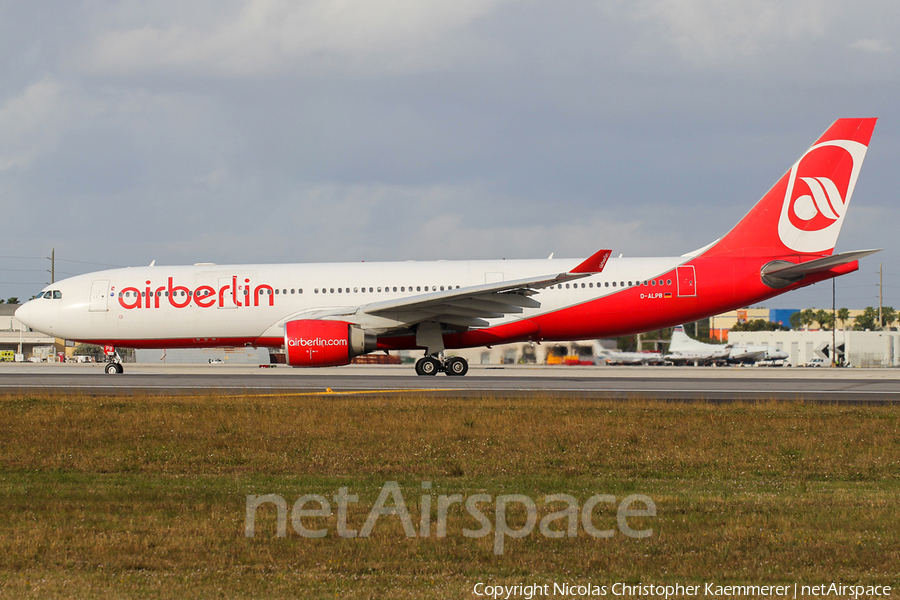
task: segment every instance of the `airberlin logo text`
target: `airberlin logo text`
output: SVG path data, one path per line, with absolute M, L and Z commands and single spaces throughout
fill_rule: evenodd
M 229 282 L 219 286 L 202 285 L 192 290 L 184 286 L 175 285 L 172 276 L 168 278 L 166 286 L 153 286 L 150 280 L 145 282 L 144 289 L 129 287 L 121 289 L 118 294 L 118 300 L 121 307 L 128 310 L 134 309 L 166 307 L 185 308 L 193 304 L 201 308 L 227 308 L 260 306 L 260 297 L 263 296 L 262 302 L 274 307 L 273 287 L 265 284 L 253 286 L 248 278 L 240 282 L 237 276 L 233 276 Z
M 300 338 L 296 339 L 290 338 L 288 341 L 288 345 L 292 347 L 307 347 L 344 346 L 348 346 L 348 341 L 346 338 L 342 339 L 328 339 L 318 338 L 306 339 Z

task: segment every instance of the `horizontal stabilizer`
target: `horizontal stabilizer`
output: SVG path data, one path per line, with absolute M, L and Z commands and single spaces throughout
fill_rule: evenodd
M 780 287 L 798 281 L 807 275 L 825 271 L 848 264 L 880 251 L 880 249 L 872 249 L 846 252 L 796 264 L 785 261 L 774 261 L 764 266 L 761 270 L 762 280 L 772 287 Z
M 882 249 L 874 249 L 870 250 L 851 251 L 797 264 L 781 264 L 763 267 L 763 275 L 777 275 L 784 278 L 810 274 L 820 272 L 855 261 L 880 251 Z

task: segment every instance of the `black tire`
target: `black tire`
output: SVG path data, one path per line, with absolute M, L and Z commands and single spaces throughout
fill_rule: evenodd
M 435 376 L 440 369 L 440 363 L 435 359 L 431 357 L 425 357 L 416 362 L 416 373 L 420 376 Z
M 122 364 L 120 363 L 116 363 L 117 372 L 118 374 L 122 374 L 124 372 L 124 368 Z
M 464 358 L 458 357 L 454 357 L 449 359 L 446 365 L 446 374 L 449 376 L 465 376 L 468 370 L 468 363 Z
M 121 373 L 119 364 L 114 363 L 108 363 L 105 367 L 105 372 L 112 375 Z

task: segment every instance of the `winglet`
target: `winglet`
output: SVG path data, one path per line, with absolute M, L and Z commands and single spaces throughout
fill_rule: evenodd
M 611 254 L 611 250 L 606 249 L 597 252 L 570 271 L 568 272 L 571 274 L 589 274 L 602 272 Z

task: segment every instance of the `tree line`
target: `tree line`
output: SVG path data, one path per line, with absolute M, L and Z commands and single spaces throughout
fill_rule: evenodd
M 850 319 L 849 308 L 839 308 L 836 313 L 822 309 L 806 309 L 793 313 L 789 318 L 791 329 L 810 329 L 813 324 L 817 324 L 819 329 L 833 330 L 835 323 L 835 317 L 840 323 L 842 329 L 847 329 L 847 323 Z M 889 306 L 882 308 L 882 314 L 880 324 L 878 317 L 878 310 L 873 307 L 866 307 L 862 313 L 853 318 L 852 329 L 857 331 L 874 330 L 892 326 L 900 317 L 896 310 Z M 787 329 L 780 324 L 760 319 L 736 323 L 730 331 L 777 331 Z

